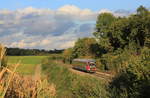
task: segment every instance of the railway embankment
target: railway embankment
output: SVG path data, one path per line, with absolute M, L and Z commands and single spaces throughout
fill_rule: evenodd
M 76 97 L 87 98 L 91 97 L 94 98 L 108 98 L 109 94 L 107 90 L 107 83 L 101 79 L 97 78 L 95 78 L 91 76 L 87 73 L 82 73 L 82 75 L 77 75 L 81 73 L 80 72 L 78 73 L 71 71 L 71 69 L 64 65 L 59 62 L 56 62 L 49 59 L 45 60 L 42 65 L 42 70 L 45 75 L 46 73 L 49 83 L 54 83 L 52 84 L 56 85 L 56 97 L 61 98 L 78 98 Z
M 61 66 L 65 66 L 66 67 L 72 72 L 78 75 L 85 76 L 91 76 L 95 78 L 101 79 L 107 82 L 108 82 L 112 79 L 114 75 L 110 73 L 102 72 L 101 71 L 97 71 L 94 73 L 88 73 L 84 71 L 78 69 L 74 69 L 72 65 L 71 64 L 67 64 L 66 62 L 66 64 L 61 61 L 55 61 L 55 63 Z

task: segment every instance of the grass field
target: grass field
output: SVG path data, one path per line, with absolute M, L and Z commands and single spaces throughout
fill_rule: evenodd
M 36 67 L 38 64 L 41 64 L 41 61 L 48 56 L 8 56 L 8 65 L 15 64 L 19 62 L 20 60 L 20 64 L 18 68 L 17 67 L 17 72 L 23 75 L 33 75 Z

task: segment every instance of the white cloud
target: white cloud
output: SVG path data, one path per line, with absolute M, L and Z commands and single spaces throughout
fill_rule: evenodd
M 81 12 L 81 10 L 77 7 L 73 5 L 66 5 L 62 7 L 57 10 L 59 11 L 72 14 Z
M 46 39 L 42 40 L 41 44 L 44 45 L 48 45 L 52 44 L 50 40 Z
M 89 9 L 81 9 L 73 5 L 66 5 L 62 7 L 57 10 L 57 14 L 63 15 L 67 16 L 66 15 L 70 18 L 82 21 L 86 21 L 95 20 L 97 15 L 97 13 L 92 11 Z
M 132 12 L 125 10 L 121 10 L 113 11 L 106 9 L 102 9 L 98 12 L 99 14 L 104 13 L 111 13 L 115 16 L 117 17 L 119 16 L 123 17 L 121 16 L 128 16 L 133 13 L 134 12 Z
M 69 41 L 65 43 L 60 46 L 61 49 L 72 47 L 74 46 L 75 42 L 76 41 Z
M 101 13 L 106 12 L 110 12 L 119 15 L 119 13 L 124 14 L 124 12 L 114 12 L 104 9 L 98 12 L 91 11 L 90 9 L 81 9 L 73 5 L 66 5 L 56 10 L 46 9 L 39 9 L 30 7 L 23 9 L 19 9 L 14 11 L 8 10 L 0 10 L 0 42 L 4 44 L 9 47 L 31 48 L 42 48 L 46 49 L 65 48 L 71 47 L 74 45 L 74 41 L 78 39 L 79 37 L 83 37 L 92 36 L 92 32 L 93 32 L 96 19 L 98 14 Z
M 102 13 L 113 13 L 113 12 L 107 9 L 102 9 L 98 12 L 101 14 Z

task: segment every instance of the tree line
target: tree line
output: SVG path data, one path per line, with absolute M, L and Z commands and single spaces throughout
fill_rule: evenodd
M 6 52 L 7 50 L 6 54 L 9 56 L 24 56 L 37 55 L 44 55 L 55 54 L 59 54 L 63 52 L 65 50 L 62 49 L 58 50 L 56 49 L 52 50 L 48 50 L 40 49 L 42 50 L 38 49 L 28 49 L 14 48 L 6 48 Z

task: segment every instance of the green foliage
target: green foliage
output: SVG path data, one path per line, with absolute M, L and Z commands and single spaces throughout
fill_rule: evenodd
M 104 84 L 100 83 L 101 82 L 96 79 L 92 79 L 87 77 L 88 78 L 79 77 L 81 78 L 79 78 L 75 81 L 74 82 L 72 88 L 72 92 L 76 98 L 108 98 L 108 92 L 106 92 L 106 88 Z
M 73 57 L 74 59 L 73 50 L 72 48 L 71 48 L 67 48 L 69 49 L 64 50 L 63 55 L 63 61 L 65 64 L 68 60 L 71 64 Z
M 75 44 L 73 52 L 76 54 L 76 57 L 83 56 L 88 56 L 91 51 L 90 50 L 90 45 L 93 44 L 94 39 L 86 38 L 82 39 L 78 39 L 78 40 Z
M 142 62 L 142 66 L 143 64 L 144 66 L 148 68 L 146 69 L 150 69 L 150 48 L 144 47 L 142 50 L 141 54 L 141 58 L 140 58 Z
M 108 92 L 106 90 L 105 83 L 101 80 L 88 76 L 81 76 L 71 72 L 69 69 L 63 66 L 59 65 L 53 61 L 52 61 L 49 59 L 48 59 L 43 62 L 42 69 L 44 72 L 44 73 L 48 75 L 48 80 L 50 83 L 54 83 L 56 86 L 57 95 L 55 95 L 59 98 L 91 98 L 100 98 L 100 97 L 104 98 L 108 98 Z
M 142 6 L 137 9 L 137 14 L 129 16 L 130 17 L 125 18 L 121 18 L 112 23 L 108 29 L 108 30 L 110 34 L 106 36 L 106 37 L 113 48 L 113 51 L 103 55 L 102 59 L 102 63 L 107 66 L 109 70 L 114 70 L 114 68 L 116 73 L 117 71 L 117 75 L 113 80 L 110 85 L 110 91 L 112 94 L 111 98 L 145 98 L 149 97 L 150 91 L 149 93 L 150 85 L 150 70 L 149 72 L 150 64 L 150 45 L 149 41 L 150 37 L 150 13 L 147 9 Z
M 97 57 L 101 55 L 101 52 L 105 52 L 105 50 L 104 50 L 100 47 L 99 46 L 94 38 L 81 38 L 83 39 L 78 39 L 78 41 L 76 42 L 74 47 L 73 50 L 72 54 L 75 58 L 80 57 L 85 57 L 89 58 L 93 57 Z M 100 50 L 102 51 L 99 51 Z
M 130 57 L 128 61 L 126 61 L 126 67 L 119 71 L 121 72 L 115 77 L 110 85 L 111 90 L 109 91 L 112 92 L 112 88 L 114 90 L 112 94 L 112 98 L 148 98 L 150 95 L 150 90 L 149 92 L 150 86 L 150 70 L 149 72 L 150 64 L 150 49 L 146 48 L 145 47 L 142 51 L 142 55 L 140 56 L 135 57 L 135 56 Z
M 140 6 L 137 10 L 137 14 L 141 16 L 144 16 L 148 14 L 149 13 L 148 8 L 147 10 L 144 6 Z
M 129 16 L 130 17 L 124 18 L 120 18 L 115 17 L 110 14 L 109 15 L 106 13 L 100 14 L 97 20 L 96 28 L 97 32 L 94 33 L 95 36 L 99 41 L 100 46 L 104 47 L 107 51 L 117 50 L 115 49 L 121 48 L 123 49 L 131 43 L 135 43 L 136 46 L 141 47 L 145 46 L 145 45 L 149 46 L 150 30 L 150 12 L 145 8 L 141 6 L 137 10 L 137 14 Z
M 115 15 L 114 17 L 113 14 L 109 13 L 103 13 L 99 15 L 96 23 L 96 28 L 97 32 L 100 32 L 100 34 L 99 36 L 103 35 L 101 36 L 105 35 L 104 32 L 106 32 L 111 23 L 113 23 L 116 19 Z M 96 32 L 95 34 L 97 34 Z
M 106 50 L 104 51 L 109 51 L 110 50 L 111 52 L 112 48 L 111 45 L 109 41 L 110 39 L 109 40 L 108 35 L 110 37 L 111 36 L 109 30 L 111 24 L 116 21 L 117 18 L 110 13 L 103 13 L 99 15 L 97 19 L 96 26 L 96 32 L 93 33 L 94 35 L 99 41 L 98 43 L 100 46 L 101 47 L 104 49 Z

